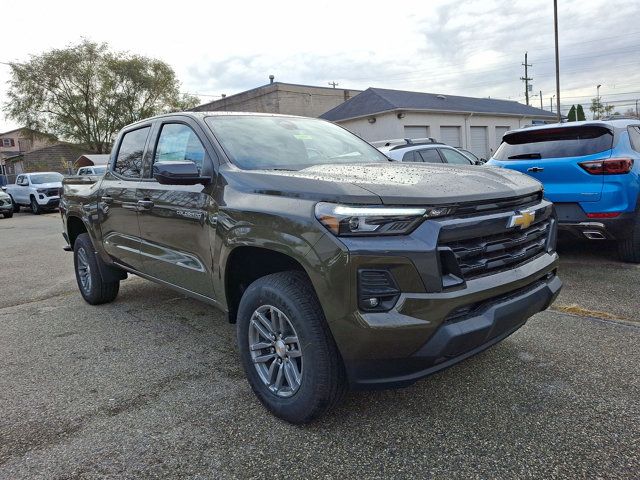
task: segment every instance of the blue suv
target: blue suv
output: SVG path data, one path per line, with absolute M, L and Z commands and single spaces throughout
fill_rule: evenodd
M 616 240 L 621 259 L 640 264 L 640 120 L 612 120 L 608 121 L 589 121 L 539 126 L 510 131 L 505 134 L 501 145 L 487 164 L 517 170 L 536 178 L 544 185 L 546 198 L 554 203 L 559 222 L 559 228 L 581 238 L 592 240 Z

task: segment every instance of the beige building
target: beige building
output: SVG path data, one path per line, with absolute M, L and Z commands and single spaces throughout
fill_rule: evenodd
M 317 117 L 348 100 L 361 92 L 360 90 L 310 86 L 292 84 L 277 82 L 273 82 L 238 94 L 225 97 L 199 106 L 192 110 L 197 111 L 231 111 L 273 113 L 296 115 L 311 117 Z
M 0 133 L 0 175 L 8 173 L 5 159 L 23 154 L 33 150 L 41 148 L 51 144 L 56 141 L 53 136 L 45 134 L 25 128 L 18 128 L 4 133 Z
M 488 159 L 501 143 L 502 137 L 506 131 L 538 123 L 550 123 L 555 121 L 555 113 L 522 104 L 514 101 L 485 98 L 478 98 L 372 88 L 365 91 L 322 115 L 321 117 L 341 125 L 368 141 L 408 138 L 423 138 L 430 137 L 447 144 L 472 151 L 478 157 Z

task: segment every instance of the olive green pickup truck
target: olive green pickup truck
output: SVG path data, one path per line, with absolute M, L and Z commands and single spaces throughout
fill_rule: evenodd
M 263 404 L 277 416 L 294 423 L 309 422 L 337 403 L 347 388 L 379 388 L 404 386 L 471 356 L 504 339 L 553 302 L 563 285 L 557 275 L 556 224 L 552 204 L 544 199 L 540 182 L 508 169 L 393 162 L 369 144 L 335 124 L 315 119 L 267 114 L 197 112 L 160 116 L 129 125 L 118 134 L 105 176 L 65 178 L 60 206 L 68 248 L 73 254 L 79 292 L 90 305 L 114 301 L 121 281 L 133 273 L 220 308 L 236 326 L 240 357 L 250 385 Z

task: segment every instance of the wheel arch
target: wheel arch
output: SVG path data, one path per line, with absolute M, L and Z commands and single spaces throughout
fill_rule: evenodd
M 239 303 L 243 293 L 250 284 L 256 280 L 269 274 L 292 270 L 302 272 L 313 286 L 309 275 L 302 262 L 285 252 L 261 246 L 239 245 L 229 252 L 224 265 L 224 278 L 225 296 L 228 312 L 229 323 L 235 323 Z

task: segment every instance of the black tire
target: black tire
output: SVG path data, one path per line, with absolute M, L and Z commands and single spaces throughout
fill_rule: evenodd
M 630 263 L 640 263 L 640 210 L 636 214 L 630 238 L 618 241 L 618 253 L 621 260 Z
M 13 211 L 9 212 L 3 214 L 4 218 L 12 218 L 13 216 Z
M 74 243 L 74 267 L 78 286 L 81 294 L 86 302 L 92 305 L 97 305 L 111 302 L 117 297 L 119 290 L 119 281 L 109 282 L 103 281 L 100 271 L 100 264 L 102 261 L 98 256 L 95 250 L 88 234 L 84 233 L 78 236 Z M 86 275 L 90 278 L 89 282 L 83 282 L 82 277 Z M 85 269 L 85 262 L 89 268 Z
M 300 424 L 308 423 L 324 414 L 342 399 L 347 388 L 347 384 L 342 360 L 326 322 L 320 303 L 310 282 L 304 273 L 296 271 L 289 271 L 272 274 L 261 278 L 251 284 L 244 293 L 240 302 L 237 319 L 238 343 L 243 367 L 250 385 L 259 400 L 276 416 L 291 423 Z M 253 363 L 249 346 L 249 328 L 252 317 L 259 307 L 274 306 L 285 314 L 297 336 L 302 354 L 302 378 L 298 389 L 291 397 L 282 398 L 272 391 L 261 377 Z
M 10 197 L 12 202 L 13 208 L 13 212 L 15 213 L 19 213 L 20 211 L 20 206 L 14 201 L 13 197 Z
M 36 197 L 31 197 L 30 204 L 31 211 L 34 215 L 38 215 L 43 211 L 35 198 Z

